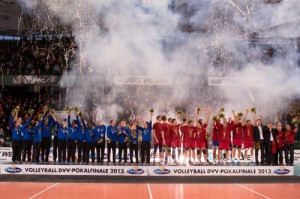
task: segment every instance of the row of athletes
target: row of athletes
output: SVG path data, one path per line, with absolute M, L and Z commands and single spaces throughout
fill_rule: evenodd
M 181 153 L 181 147 L 183 144 L 183 153 L 184 163 L 192 165 L 197 165 L 208 164 L 208 137 L 212 136 L 213 164 L 218 165 L 222 164 L 226 165 L 233 164 L 242 165 L 241 159 L 242 155 L 241 150 L 243 145 L 244 151 L 244 159 L 245 159 L 250 151 L 250 162 L 245 161 L 243 165 L 283 165 L 283 150 L 285 153 L 285 161 L 286 165 L 293 165 L 295 134 L 298 129 L 292 128 L 292 124 L 287 124 L 286 128 L 282 128 L 282 124 L 278 123 L 274 127 L 271 122 L 267 122 L 266 126 L 262 125 L 262 118 L 256 119 L 256 111 L 252 112 L 252 121 L 247 120 L 250 111 L 247 109 L 244 117 L 236 115 L 235 111 L 232 111 L 233 117 L 225 118 L 213 120 L 212 129 L 212 135 L 208 133 L 207 128 L 211 115 L 211 111 L 209 108 L 207 111 L 206 121 L 200 120 L 197 112 L 195 121 L 189 120 L 181 124 L 177 124 L 177 120 L 158 115 L 157 121 L 153 126 L 154 148 L 154 155 L 159 149 L 160 157 L 160 164 L 168 164 L 171 162 L 177 164 L 176 157 L 176 150 L 177 148 L 179 158 Z M 253 152 L 255 148 L 255 161 Z M 204 162 L 200 163 L 203 158 Z M 225 161 L 221 160 L 225 157 Z
M 96 125 L 92 122 L 84 120 L 80 113 L 76 111 L 76 119 L 71 121 L 71 111 L 67 111 L 63 119 L 59 119 L 51 112 L 45 112 L 38 117 L 31 114 L 24 124 L 22 117 L 18 117 L 18 111 L 11 114 L 10 122 L 10 126 L 12 134 L 12 146 L 13 152 L 12 161 L 20 163 L 26 162 L 26 156 L 28 163 L 49 163 L 49 152 L 51 145 L 51 132 L 54 132 L 53 149 L 53 158 L 55 163 L 57 159 L 59 164 L 75 164 L 76 159 L 75 155 L 77 150 L 78 157 L 76 161 L 80 164 L 89 164 L 91 159 L 92 164 L 95 164 L 95 150 L 97 154 L 97 164 L 103 164 L 105 147 L 107 142 L 108 160 L 108 165 L 111 161 L 111 152 L 113 162 L 116 166 L 116 148 L 118 145 L 119 153 L 119 165 L 124 158 L 124 164 L 127 164 L 127 152 L 129 143 L 130 155 L 130 162 L 133 163 L 133 153 L 134 153 L 137 165 L 139 163 L 138 150 L 140 144 L 140 148 L 141 160 L 143 164 L 150 164 L 150 159 L 151 137 L 153 112 L 150 116 L 150 121 L 141 121 L 135 122 L 132 126 L 128 126 L 125 121 L 121 121 L 117 127 L 115 120 L 111 120 L 109 126 L 104 125 L 101 118 Z M 31 151 L 33 151 L 33 155 L 31 157 Z

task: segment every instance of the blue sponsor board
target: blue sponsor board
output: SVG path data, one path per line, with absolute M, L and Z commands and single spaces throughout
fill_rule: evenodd
M 9 173 L 18 173 L 22 172 L 22 169 L 14 166 L 9 167 L 5 168 L 5 171 Z
M 144 170 L 137 167 L 130 169 L 127 171 L 128 174 L 137 175 L 143 174 L 145 171 Z
M 153 172 L 156 174 L 161 175 L 166 175 L 172 172 L 168 169 L 162 168 L 157 168 L 159 169 L 155 169 Z
M 290 170 L 283 168 L 279 168 L 275 170 L 274 171 L 275 174 L 284 175 L 290 173 Z

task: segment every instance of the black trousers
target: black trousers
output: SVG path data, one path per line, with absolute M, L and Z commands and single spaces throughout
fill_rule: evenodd
M 48 162 L 50 149 L 51 145 L 51 138 L 48 138 L 44 137 L 43 139 L 42 137 L 41 150 L 42 150 L 41 153 L 41 161 L 43 162 L 45 162 L 43 161 Z
M 288 143 L 287 143 L 283 146 L 285 147 L 284 151 L 285 149 L 285 160 L 286 164 L 288 164 L 292 165 L 294 162 L 294 144 Z
M 110 160 L 111 156 L 110 158 L 111 154 L 111 150 L 113 154 L 112 160 L 113 158 L 113 163 L 116 163 L 116 142 L 112 142 L 111 140 L 111 142 L 107 144 L 108 156 L 108 163 L 110 163 Z
M 85 142 L 78 140 L 77 139 L 77 143 L 78 157 L 78 162 L 79 164 L 82 160 L 82 162 L 86 162 L 85 153 L 85 147 L 86 149 L 85 144 Z
M 53 145 L 53 159 L 56 163 L 57 155 L 58 143 L 58 139 L 57 136 L 54 136 Z
M 95 161 L 95 142 L 86 142 L 86 163 L 89 164 L 89 152 L 91 152 L 92 162 L 93 164 Z
M 141 144 L 141 160 L 144 165 L 145 161 L 145 157 L 146 155 L 146 160 L 147 164 L 150 164 L 150 154 L 151 142 L 149 141 L 143 141 Z
M 62 160 L 64 163 L 66 160 L 66 140 L 58 140 L 58 160 L 61 164 Z
M 40 150 L 41 142 L 33 142 L 33 158 L 32 156 L 33 162 L 39 163 Z
M 265 147 L 265 155 L 266 163 L 267 165 L 271 165 L 271 156 L 272 156 L 271 152 L 272 142 L 266 142 L 264 143 Z
M 96 143 L 96 147 L 97 159 L 97 163 L 103 163 L 104 159 L 104 158 L 105 142 L 101 142 L 103 143 Z M 100 153 L 101 151 L 101 155 Z
M 276 165 L 282 165 L 283 163 L 283 148 L 278 148 L 276 149 L 277 153 L 273 155 L 273 164 Z
M 74 164 L 75 160 L 76 144 L 75 140 L 71 139 L 68 139 L 67 144 L 68 154 L 67 159 L 67 163 L 68 161 L 69 163 L 72 156 L 72 161 Z
M 22 145 L 22 140 L 12 140 L 12 146 L 13 154 L 12 159 L 13 163 L 15 161 L 21 161 Z
M 22 160 L 23 162 L 26 161 L 26 155 L 27 157 L 28 162 L 31 162 L 31 151 L 32 141 L 28 140 L 23 140 L 22 146 L 23 144 L 23 149 Z
M 136 163 L 139 163 L 138 154 L 138 144 L 136 144 L 130 143 L 130 163 L 133 163 L 133 151 L 135 154 Z
M 124 163 L 127 163 L 127 143 L 120 143 L 118 144 L 119 148 L 119 163 L 121 163 L 122 159 L 122 154 L 124 154 Z
M 260 161 L 260 162 L 262 166 L 265 162 L 265 150 L 264 141 L 262 140 L 259 141 L 260 147 L 259 149 L 255 148 L 255 160 L 257 165 L 259 163 L 258 156 L 258 154 L 259 150 L 261 154 Z

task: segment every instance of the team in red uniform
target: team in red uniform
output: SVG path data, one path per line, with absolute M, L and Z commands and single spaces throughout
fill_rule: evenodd
M 249 113 L 249 111 L 247 108 L 246 113 L 243 119 L 243 123 L 245 123 L 245 125 L 243 127 L 243 135 L 244 151 L 245 165 L 247 165 L 248 164 L 247 159 L 248 154 L 248 150 L 250 150 L 250 164 L 253 165 L 254 165 L 254 160 L 253 151 L 254 147 L 253 134 L 253 129 L 256 119 L 256 114 L 254 111 L 252 117 L 252 123 L 250 120 L 246 120 Z
M 221 160 L 221 154 L 223 150 L 226 151 L 226 162 L 224 163 L 225 165 L 228 163 L 229 159 L 229 154 L 231 138 L 231 132 L 234 128 L 234 123 L 231 119 L 231 117 L 229 117 L 228 122 L 227 124 L 227 118 L 223 118 L 223 124 L 218 121 L 216 125 L 219 131 L 220 135 L 220 139 L 219 154 L 219 163 Z
M 163 147 L 162 130 L 162 126 L 161 122 L 162 120 L 160 115 L 157 116 L 157 121 L 158 122 L 154 123 L 153 128 L 154 146 L 154 159 L 153 163 L 155 164 L 155 159 L 157 150 L 159 147 L 160 158 L 160 162 L 164 161 L 163 160 L 163 152 L 162 145 Z
M 172 118 L 170 128 L 172 140 L 172 158 L 175 164 L 178 164 L 179 161 L 181 156 L 181 146 L 182 142 L 181 141 L 180 128 L 180 124 L 177 124 L 177 120 Z M 177 148 L 178 158 L 176 158 L 176 157 L 176 150 Z
M 241 118 L 239 116 L 235 116 L 235 112 L 233 110 L 234 120 L 233 138 L 233 140 L 232 147 L 233 145 L 232 152 L 232 165 L 233 167 L 235 163 L 236 151 L 237 150 L 238 150 L 238 154 L 237 163 L 239 166 L 241 165 L 240 160 L 241 154 L 241 150 L 243 142 L 243 129 L 244 123 L 240 122 Z
M 163 123 L 161 124 L 162 130 L 162 134 L 163 146 L 165 150 L 165 164 L 168 164 L 170 157 L 171 148 L 172 140 L 169 124 L 168 124 L 166 115 L 162 116 Z
M 285 159 L 286 165 L 293 165 L 294 157 L 294 151 L 295 135 L 297 131 L 297 128 L 293 129 L 291 128 L 290 124 L 287 124 L 286 126 L 285 137 L 285 141 L 284 145 L 285 149 Z
M 184 158 L 185 162 L 187 159 L 190 164 L 191 162 L 191 158 L 195 159 L 194 158 L 194 153 L 192 152 L 195 148 L 195 142 L 194 137 L 195 135 L 194 130 L 195 132 L 195 127 L 193 126 L 193 122 L 192 120 L 188 120 L 183 126 L 181 126 L 180 130 L 182 131 L 183 135 L 183 140 L 184 154 Z M 187 157 L 187 153 L 189 153 L 188 159 Z

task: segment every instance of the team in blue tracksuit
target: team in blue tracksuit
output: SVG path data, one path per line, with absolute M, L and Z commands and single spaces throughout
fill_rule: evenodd
M 44 115 L 43 120 L 43 122 L 41 127 L 42 133 L 41 154 L 41 161 L 44 162 L 48 163 L 49 155 L 51 144 L 51 132 L 54 122 L 52 117 L 50 115 L 47 120 L 46 115 Z
M 83 120 L 82 118 L 82 122 L 84 127 L 85 136 L 86 140 L 86 154 L 85 152 L 86 158 L 86 164 L 89 164 L 89 152 L 91 152 L 92 162 L 92 164 L 95 164 L 95 129 L 90 125 L 92 124 L 88 124 L 88 127 Z
M 146 156 L 146 162 L 149 166 L 150 162 L 150 156 L 151 140 L 152 124 L 152 120 L 150 120 L 150 122 L 145 125 L 147 126 L 143 127 L 138 126 L 137 128 L 139 132 L 139 135 L 143 136 L 142 137 L 141 150 L 141 158 L 142 164 L 145 164 L 145 154 Z
M 113 162 L 115 165 L 116 161 L 116 146 L 117 138 L 118 128 L 115 124 L 115 121 L 111 119 L 110 124 L 107 128 L 107 145 L 108 159 L 108 163 L 107 161 L 108 165 L 110 162 L 111 150 L 113 154 Z
M 41 126 L 43 122 L 44 121 L 39 121 L 41 122 L 36 122 L 36 125 L 33 129 L 34 133 L 33 144 L 33 158 L 32 156 L 33 162 L 38 163 L 39 163 L 40 150 L 40 146 L 42 141 L 42 137 Z
M 103 164 L 104 156 L 105 144 L 105 140 L 106 126 L 102 124 L 102 119 L 95 128 L 95 136 L 96 144 L 95 142 L 96 147 L 97 159 L 97 163 Z M 101 155 L 100 154 L 101 151 Z M 101 156 L 101 158 L 99 157 Z
M 28 162 L 31 162 L 31 150 L 33 138 L 34 134 L 32 120 L 31 122 L 32 117 L 29 117 L 29 124 L 26 126 L 24 125 L 21 130 L 22 130 L 23 136 L 22 149 L 23 147 L 22 160 L 24 163 L 26 160 L 26 156 L 27 154 L 27 158 Z
M 137 127 L 134 125 L 133 125 L 129 135 L 130 143 L 130 162 L 132 165 L 133 161 L 133 150 L 135 154 L 136 164 L 140 163 L 139 162 L 138 157 L 138 134 Z
M 70 159 L 72 156 L 72 162 L 74 165 L 75 161 L 76 143 L 77 137 L 76 133 L 77 135 L 78 128 L 76 124 L 76 121 L 72 121 L 72 124 L 70 120 L 70 115 L 68 115 L 68 130 L 69 128 L 67 135 L 67 145 L 68 153 L 67 162 L 70 163 Z
M 122 160 L 122 154 L 124 154 L 124 162 L 126 165 L 127 161 L 127 141 L 131 132 L 130 133 L 130 129 L 126 126 L 126 122 L 122 120 L 121 125 L 118 129 L 118 138 L 119 154 L 119 164 L 121 164 Z
M 80 122 L 79 117 L 77 114 L 76 118 L 77 128 L 76 134 L 77 142 L 78 158 L 78 162 L 80 165 L 81 161 L 85 163 L 86 162 L 85 153 L 85 147 L 86 149 L 85 142 L 85 132 Z
M 12 115 L 10 119 L 10 127 L 12 135 L 12 147 L 13 153 L 12 160 L 13 162 L 17 161 L 21 162 L 22 144 L 23 137 L 22 128 L 24 126 L 26 126 L 29 124 L 31 117 L 29 120 L 29 117 L 23 126 L 21 125 L 21 120 L 16 118 Z
M 57 140 L 58 148 L 58 159 L 59 163 L 65 163 L 66 159 L 66 146 L 67 134 L 68 130 L 66 120 L 65 120 L 61 123 L 55 121 L 55 125 L 56 124 L 58 129 L 57 130 L 57 136 L 58 142 Z

